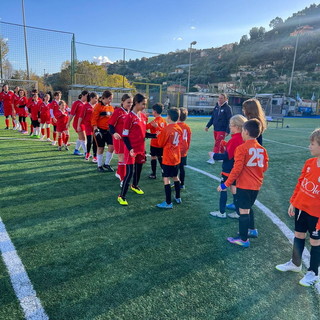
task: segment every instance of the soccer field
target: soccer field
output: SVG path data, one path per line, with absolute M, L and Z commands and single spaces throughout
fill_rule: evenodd
M 208 118 L 190 117 L 187 121 L 194 133 L 188 158 L 190 168 L 186 168 L 186 189 L 181 192 L 182 203 L 167 211 L 155 208 L 156 204 L 165 200 L 162 179 L 149 180 L 150 161 L 143 168 L 140 185 L 146 194 L 140 196 L 130 191 L 127 196 L 129 207 L 121 207 L 117 202 L 120 181 L 111 173 L 98 173 L 94 164 L 72 155 L 73 146 L 67 151 L 59 152 L 47 142 L 36 141 L 11 130 L 0 130 L 0 144 L 1 218 L 21 260 L 46 315 L 51 319 L 88 319 L 105 320 L 124 319 L 128 320 L 143 319 L 216 319 L 220 320 L 281 319 L 320 319 L 320 294 L 316 288 L 304 288 L 298 284 L 304 273 L 281 273 L 275 269 L 275 265 L 290 260 L 292 246 L 280 229 L 258 208 L 254 206 L 259 238 L 251 240 L 251 247 L 246 249 L 229 244 L 225 238 L 237 234 L 238 220 L 211 218 L 208 213 L 218 209 L 219 195 L 216 189 L 218 182 L 204 172 L 219 178 L 222 163 L 211 165 L 206 163 L 213 144 L 212 133 L 203 131 Z M 270 156 L 269 169 L 257 199 L 293 231 L 293 221 L 287 214 L 289 200 L 305 160 L 310 157 L 308 136 L 316 127 L 320 127 L 320 119 L 302 119 L 285 118 L 285 124 L 290 128 L 276 128 L 272 123 L 264 135 L 264 144 Z M 10 278 L 16 279 L 20 269 L 8 271 L 0 258 L 0 319 L 11 320 L 24 319 L 24 314 Z M 0 226 L 0 244 L 8 240 Z M 26 297 L 25 292 L 20 292 L 20 300 Z M 111 164 L 116 167 L 116 156 Z M 70 141 L 76 141 L 73 133 Z M 9 252 L 2 251 L 3 258 Z M 0 116 L 0 124 L 5 122 Z M 191 168 L 201 169 L 202 173 Z

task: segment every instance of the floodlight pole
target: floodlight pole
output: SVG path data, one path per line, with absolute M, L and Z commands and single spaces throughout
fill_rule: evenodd
M 191 68 L 191 60 L 192 46 L 198 44 L 196 43 L 198 42 L 194 41 L 190 43 L 189 52 L 189 64 L 188 79 L 187 87 L 187 91 L 188 93 L 190 88 L 190 84 Z
M 26 28 L 25 19 L 25 13 L 24 4 L 24 0 L 22 0 L 22 12 L 23 18 L 24 34 L 24 38 L 25 52 L 26 60 L 27 76 L 27 80 L 31 79 L 30 78 L 29 69 L 28 57 L 27 42 Z

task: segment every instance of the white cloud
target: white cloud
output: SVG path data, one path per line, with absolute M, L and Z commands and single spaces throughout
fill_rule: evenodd
M 110 64 L 114 63 L 106 56 L 100 56 L 98 57 L 94 56 L 93 59 L 93 61 L 97 63 L 99 65 L 103 64 L 104 63 L 112 63 Z
M 184 39 L 181 37 L 176 37 L 178 38 L 174 37 L 173 40 L 177 41 L 181 41 Z
M 195 30 L 197 28 L 195 26 L 191 26 L 190 28 L 191 30 Z

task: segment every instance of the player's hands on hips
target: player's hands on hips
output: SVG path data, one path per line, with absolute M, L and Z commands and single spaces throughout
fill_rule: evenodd
M 116 140 L 120 140 L 121 138 L 121 137 L 118 133 L 114 133 L 113 136 Z
M 288 215 L 292 217 L 293 216 L 295 215 L 295 209 L 291 203 L 288 209 Z
M 131 157 L 135 157 L 136 155 L 133 149 L 130 150 L 130 155 Z

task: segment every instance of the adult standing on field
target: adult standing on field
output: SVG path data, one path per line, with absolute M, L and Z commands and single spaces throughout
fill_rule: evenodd
M 214 144 L 213 151 L 215 153 L 219 153 L 220 149 L 220 144 L 230 132 L 229 121 L 232 116 L 232 112 L 231 108 L 228 104 L 228 98 L 225 93 L 221 93 L 218 98 L 218 101 L 214 109 L 211 117 L 205 128 L 205 132 L 213 125 Z M 210 158 L 207 162 L 214 165 L 214 160 Z

